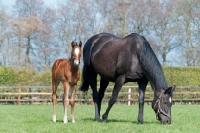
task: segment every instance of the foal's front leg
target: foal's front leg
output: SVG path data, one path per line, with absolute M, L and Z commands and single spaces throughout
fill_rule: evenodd
M 75 123 L 74 111 L 75 103 L 75 96 L 76 92 L 77 84 L 76 84 L 72 86 L 71 89 L 71 98 L 70 102 L 71 106 L 71 117 L 72 123 Z
M 53 110 L 53 114 L 52 118 L 53 122 L 56 122 L 56 108 L 57 100 L 56 95 L 57 87 L 59 83 L 59 81 L 57 81 L 54 79 L 52 79 L 52 96 Z
M 68 96 L 69 88 L 70 87 L 68 82 L 64 82 L 63 85 L 64 83 L 64 92 L 63 101 L 64 111 L 64 115 L 63 122 L 66 123 L 68 122 L 67 113 L 67 109 L 69 104 L 69 100 Z

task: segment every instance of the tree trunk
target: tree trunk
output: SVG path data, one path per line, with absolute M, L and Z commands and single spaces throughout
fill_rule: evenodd
M 26 55 L 25 59 L 25 63 L 27 70 L 29 68 L 30 62 L 30 54 L 29 56 L 30 52 L 31 44 L 31 39 L 29 35 L 27 38 L 27 46 L 26 53 L 25 57 Z

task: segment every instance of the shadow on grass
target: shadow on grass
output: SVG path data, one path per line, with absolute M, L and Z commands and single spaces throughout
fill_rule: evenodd
M 121 119 L 107 119 L 106 123 L 120 123 L 118 122 L 127 123 L 131 123 L 140 125 L 147 124 L 160 124 L 159 121 L 144 121 L 144 123 L 143 124 L 139 124 L 138 121 L 133 121 Z M 90 118 L 85 118 L 81 120 L 88 122 L 86 121 L 90 122 L 88 121 L 92 122 L 91 121 L 102 123 L 104 123 L 102 120 L 102 119 L 99 121 L 94 120 L 96 119 Z

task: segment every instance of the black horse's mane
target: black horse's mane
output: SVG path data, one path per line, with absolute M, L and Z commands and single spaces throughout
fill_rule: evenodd
M 140 61 L 147 77 L 148 77 L 150 81 L 154 86 L 153 90 L 154 89 L 167 89 L 168 85 L 165 78 L 162 68 L 162 67 L 156 56 L 147 40 L 142 36 L 139 37 L 144 41 L 142 42 L 144 42 L 141 49 L 140 56 Z

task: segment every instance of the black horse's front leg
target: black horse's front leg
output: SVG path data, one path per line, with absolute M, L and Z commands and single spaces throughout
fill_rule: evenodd
M 108 106 L 105 113 L 104 113 L 102 117 L 104 124 L 107 120 L 107 119 L 109 112 L 111 108 L 117 100 L 118 94 L 121 89 L 122 86 L 125 82 L 125 75 L 120 75 L 122 76 L 119 76 L 115 82 L 114 89 L 113 87 L 112 95 L 109 101 Z
M 101 77 L 100 83 L 100 87 L 98 95 L 98 111 L 100 116 L 101 106 L 102 100 L 104 96 L 105 91 L 109 83 L 110 82 L 106 80 L 102 78 Z
M 146 82 L 138 82 L 139 88 L 138 92 L 139 90 L 139 94 L 138 101 L 139 105 L 138 120 L 139 123 L 142 124 L 144 123 L 143 117 L 144 103 L 144 99 L 145 91 L 148 81 L 144 81 Z

